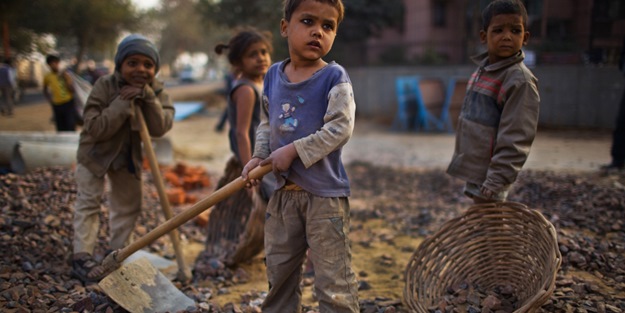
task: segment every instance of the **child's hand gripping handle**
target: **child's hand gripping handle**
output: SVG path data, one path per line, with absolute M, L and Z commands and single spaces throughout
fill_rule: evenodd
M 102 264 L 108 274 L 119 267 L 126 258 L 138 250 L 146 246 L 155 240 L 181 225 L 223 200 L 245 187 L 247 181 L 240 177 L 229 183 L 198 202 L 188 209 L 176 215 L 124 248 L 110 253 L 104 260 Z M 267 165 L 256 167 L 248 174 L 248 179 L 260 179 L 272 170 L 271 163 Z

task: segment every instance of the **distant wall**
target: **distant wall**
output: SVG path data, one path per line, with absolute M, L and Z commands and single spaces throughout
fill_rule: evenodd
M 625 78 L 616 67 L 556 66 L 540 66 L 532 69 L 539 81 L 539 91 L 541 99 L 541 105 L 539 125 L 549 127 L 575 127 L 612 129 L 620 100 L 625 86 Z M 448 67 L 377 67 L 347 68 L 348 72 L 352 81 L 357 105 L 357 115 L 390 123 L 396 115 L 397 101 L 395 90 L 395 80 L 397 76 L 412 75 L 419 75 L 423 77 L 441 77 L 446 83 L 450 77 L 457 77 L 468 78 L 475 68 L 471 66 L 450 66 Z

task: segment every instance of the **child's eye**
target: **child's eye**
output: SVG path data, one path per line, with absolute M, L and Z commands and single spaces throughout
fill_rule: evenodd
M 312 24 L 312 20 L 310 19 L 303 19 L 301 22 L 307 25 L 308 25 Z
M 324 29 L 330 30 L 334 30 L 334 25 L 330 24 L 325 24 L 323 25 Z
M 146 62 L 142 65 L 147 69 L 150 69 L 154 67 L 154 64 L 150 62 Z

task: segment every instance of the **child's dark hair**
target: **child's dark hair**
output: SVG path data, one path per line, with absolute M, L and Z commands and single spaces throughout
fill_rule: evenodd
M 299 6 L 302 3 L 307 0 L 284 0 L 284 19 L 289 22 L 293 13 Z M 335 7 L 339 14 L 337 22 L 340 24 L 344 17 L 344 6 L 342 0 L 313 0 L 321 3 L 325 3 Z
M 273 47 L 271 41 L 272 36 L 270 32 L 264 31 L 259 31 L 252 27 L 246 27 L 239 30 L 234 37 L 232 37 L 227 45 L 223 44 L 218 44 L 215 48 L 215 52 L 220 55 L 227 49 L 229 50 L 227 56 L 229 63 L 235 65 L 240 63 L 247 48 L 251 45 L 260 42 L 266 44 L 269 53 L 273 53 Z
M 52 54 L 50 54 L 46 56 L 46 64 L 51 64 L 53 62 L 60 62 L 60 57 L 56 55 Z
M 493 16 L 504 14 L 516 14 L 521 15 L 524 27 L 526 27 L 528 17 L 526 9 L 523 3 L 519 0 L 496 0 L 489 3 L 486 8 L 482 12 L 482 16 L 483 30 L 487 31 Z

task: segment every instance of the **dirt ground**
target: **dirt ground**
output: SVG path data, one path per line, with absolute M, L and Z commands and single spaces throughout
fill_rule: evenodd
M 426 236 L 431 234 L 447 220 L 458 215 L 472 204 L 460 194 L 461 182 L 446 176 L 443 171 L 450 159 L 454 141 L 453 134 L 396 133 L 387 126 L 363 119 L 358 119 L 353 137 L 344 149 L 344 162 L 348 165 L 353 193 L 351 200 L 353 222 L 350 236 L 353 251 L 353 266 L 361 283 L 359 298 L 373 301 L 399 304 L 403 296 L 404 271 L 414 251 Z M 566 234 L 565 239 L 576 238 L 577 234 L 593 230 L 592 237 L 600 241 L 623 233 L 619 227 L 625 227 L 622 215 L 615 215 L 615 229 L 610 231 L 596 231 L 580 222 L 574 227 L 563 222 L 573 219 L 559 210 L 569 205 L 569 198 L 557 197 L 568 189 L 581 193 L 589 192 L 588 186 L 605 186 L 611 190 L 623 190 L 623 176 L 602 176 L 597 173 L 598 166 L 609 161 L 610 134 L 606 131 L 556 130 L 540 130 L 526 167 L 527 174 L 521 175 L 518 193 L 513 199 L 539 209 Z M 222 97 L 211 95 L 205 97 L 206 107 L 204 111 L 178 122 L 167 136 L 172 140 L 176 161 L 204 166 L 215 182 L 219 178 L 230 155 L 226 132 L 215 132 L 215 126 L 225 104 Z M 221 306 L 231 303 L 240 303 L 243 296 L 268 290 L 261 255 L 240 267 L 250 276 L 243 283 L 218 285 L 213 282 L 199 282 L 197 286 L 217 289 L 210 299 Z M 50 109 L 45 103 L 17 106 L 13 118 L 0 117 L 0 131 L 54 131 Z M 592 308 L 596 308 L 608 298 L 612 299 L 606 312 L 623 312 L 613 300 L 625 299 L 623 283 L 604 286 L 602 278 L 608 270 L 572 266 L 568 260 L 561 276 L 593 286 L 601 286 L 602 300 L 593 300 Z M 184 240 L 187 263 L 192 263 L 203 248 L 203 240 L 189 236 Z M 571 301 L 562 307 L 543 309 L 543 312 L 602 312 L 596 309 L 590 310 Z M 552 196 L 538 192 L 542 197 L 532 198 L 532 185 L 544 188 L 551 187 L 558 192 Z M 315 306 L 310 287 L 308 283 L 304 288 L 304 305 Z M 579 203 L 596 202 L 592 196 L 578 198 Z M 617 208 L 624 209 L 622 195 L 614 200 Z M 621 256 L 613 260 L 623 260 L 622 239 L 616 245 Z M 563 292 L 573 284 L 567 284 L 557 287 Z M 182 94 L 173 98 L 184 99 Z

